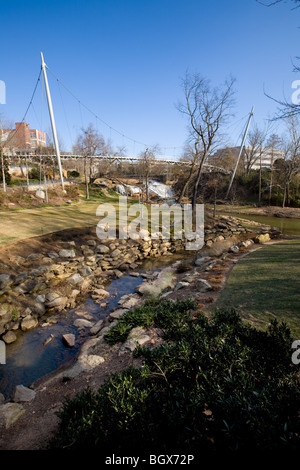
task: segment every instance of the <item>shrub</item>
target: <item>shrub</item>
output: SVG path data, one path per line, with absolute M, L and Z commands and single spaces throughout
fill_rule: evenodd
M 209 319 L 203 314 L 192 310 L 193 303 L 189 300 L 177 302 L 150 300 L 145 306 L 122 316 L 122 328 L 139 325 L 154 325 L 163 329 L 165 342 L 156 348 L 139 347 L 133 355 L 143 358 L 143 366 L 138 369 L 131 367 L 119 374 L 111 376 L 97 392 L 88 389 L 71 400 L 66 401 L 60 414 L 60 429 L 58 435 L 51 443 L 51 448 L 66 448 L 74 450 L 95 448 L 108 454 L 111 449 L 116 455 L 146 453 L 192 453 L 201 457 L 203 451 L 238 451 L 296 449 L 299 445 L 300 422 L 299 418 L 300 394 L 296 367 L 290 361 L 292 338 L 286 325 L 273 321 L 267 331 L 260 331 L 243 323 L 237 311 L 219 310 Z M 116 329 L 114 335 L 108 335 L 110 340 L 118 338 Z

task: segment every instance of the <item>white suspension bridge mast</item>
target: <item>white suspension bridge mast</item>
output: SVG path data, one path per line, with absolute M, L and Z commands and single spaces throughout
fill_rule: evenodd
M 43 71 L 46 91 L 49 111 L 50 117 L 53 136 L 54 143 L 56 155 L 59 169 L 60 177 L 62 188 L 64 191 L 64 183 L 62 167 L 61 160 L 60 152 L 57 135 L 54 116 L 53 111 L 52 102 L 48 82 L 46 70 L 47 67 L 44 61 L 43 53 L 41 52 L 42 69 Z

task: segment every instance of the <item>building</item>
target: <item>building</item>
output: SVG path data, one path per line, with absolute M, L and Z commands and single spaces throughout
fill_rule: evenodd
M 251 154 L 252 151 L 251 146 L 244 146 L 244 153 L 247 153 L 251 155 L 252 164 L 251 165 L 251 169 L 256 170 L 260 169 L 260 165 L 264 169 L 270 169 L 276 160 L 284 158 L 284 152 L 283 150 L 264 148 L 255 150 L 252 155 Z
M 1 144 L 8 152 L 18 153 L 18 151 L 27 151 L 34 150 L 39 147 L 46 147 L 46 137 L 45 133 L 36 129 L 30 129 L 28 124 L 24 122 L 19 123 L 15 123 L 15 129 L 0 129 L 0 138 Z
M 246 167 L 247 158 L 246 157 L 248 154 L 250 161 L 250 169 L 259 170 L 261 165 L 262 169 L 270 169 L 276 160 L 284 158 L 284 151 L 282 150 L 266 148 L 258 149 L 254 149 L 250 146 L 244 146 L 241 156 L 240 165 Z M 218 166 L 223 167 L 227 169 L 233 169 L 237 160 L 240 151 L 240 147 L 229 147 L 217 150 L 214 154 L 208 157 L 207 163 Z

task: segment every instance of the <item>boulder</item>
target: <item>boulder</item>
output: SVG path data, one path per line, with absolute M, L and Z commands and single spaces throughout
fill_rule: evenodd
M 59 251 L 59 256 L 63 258 L 72 258 L 76 257 L 75 251 L 72 249 L 63 249 Z
M 110 313 L 110 318 L 115 319 L 113 320 L 118 319 L 120 318 L 120 317 L 124 315 L 124 313 L 128 311 L 126 308 L 120 308 L 118 309 L 117 309 Z
M 110 254 L 110 255 L 112 258 L 116 258 L 120 256 L 121 252 L 119 249 L 117 249 L 113 250 Z
M 203 279 L 198 279 L 196 282 L 196 288 L 198 292 L 203 293 L 207 291 L 213 290 L 212 289 L 212 287 L 209 282 Z
M 191 284 L 190 283 L 186 281 L 179 281 L 176 285 L 174 291 L 176 291 L 182 288 L 187 287 Z
M 84 280 L 82 276 L 78 273 L 74 273 L 74 274 L 67 278 L 66 280 L 73 285 L 76 285 L 80 283 Z
M 101 329 L 104 321 L 105 320 L 101 319 L 90 329 L 90 335 L 97 335 Z
M 122 345 L 119 351 L 119 355 L 130 352 L 134 351 L 138 345 L 142 345 L 151 339 L 150 338 L 147 334 L 145 330 L 141 327 L 136 327 L 131 330 L 131 331 L 128 336 L 128 338 L 126 342 Z
M 94 325 L 94 323 L 93 323 L 88 320 L 81 318 L 77 319 L 76 319 L 73 324 L 76 328 L 92 328 Z
M 257 243 L 262 244 L 267 242 L 270 241 L 270 237 L 269 233 L 264 233 L 257 235 L 254 240 L 256 244 Z
M 30 315 L 27 315 L 21 322 L 21 329 L 22 331 L 26 331 L 30 330 L 34 328 L 38 325 L 38 320 Z
M 96 245 L 96 241 L 92 239 L 88 240 L 86 241 L 88 242 L 86 242 L 88 246 L 95 247 Z
M 33 390 L 29 388 L 22 385 L 17 385 L 14 390 L 12 397 L 13 401 L 16 403 L 27 402 L 31 401 L 35 398 L 36 394 L 37 393 Z
M 203 266 L 208 263 L 211 259 L 211 258 L 207 256 L 203 256 L 199 255 L 201 256 L 197 256 L 195 262 L 193 263 L 197 266 Z
M 230 247 L 229 250 L 230 253 L 238 253 L 239 251 L 239 247 L 236 245 L 234 245 Z
M 90 267 L 86 266 L 87 267 L 84 267 L 78 270 L 79 274 L 84 277 L 89 276 L 92 274 L 92 269 L 91 271 Z
M 105 362 L 105 360 L 102 356 L 96 355 L 86 355 L 88 356 L 83 356 L 80 358 L 80 362 L 82 362 L 88 366 L 89 368 L 93 368 Z
M 9 331 L 3 336 L 2 337 L 3 341 L 7 344 L 9 344 L 15 341 L 16 341 L 17 337 L 13 331 Z
M 64 334 L 62 337 L 62 341 L 69 347 L 71 348 L 74 347 L 75 343 L 75 335 L 73 334 Z
M 100 244 L 102 245 L 98 245 L 96 249 L 96 252 L 101 254 L 105 254 L 109 252 L 110 250 L 106 245 Z
M 55 307 L 59 309 L 63 309 L 65 306 L 67 302 L 67 297 L 57 297 L 50 301 L 45 303 L 45 305 L 47 308 L 51 308 Z
M 4 420 L 5 427 L 8 428 L 18 420 L 25 412 L 25 410 L 23 406 L 17 403 L 7 403 L 0 406 L 0 422 Z
M 9 286 L 13 284 L 15 278 L 16 277 L 10 274 L 0 274 L 0 290 L 8 288 Z

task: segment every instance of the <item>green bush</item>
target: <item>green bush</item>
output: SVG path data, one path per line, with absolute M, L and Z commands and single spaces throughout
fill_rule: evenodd
M 291 363 L 291 349 L 292 339 L 288 327 L 273 320 L 267 331 L 260 331 L 243 323 L 239 315 L 234 311 L 218 310 L 211 319 L 191 308 L 192 302 L 188 300 L 182 302 L 158 301 L 151 300 L 144 306 L 122 317 L 122 328 L 139 325 L 153 325 L 163 329 L 164 341 L 159 347 L 139 347 L 133 355 L 143 359 L 143 365 L 139 369 L 131 367 L 121 373 L 111 376 L 98 391 L 86 390 L 71 400 L 66 401 L 60 414 L 60 428 L 56 438 L 51 442 L 50 449 L 97 449 L 106 453 L 112 451 L 118 455 L 135 455 L 144 453 L 191 453 L 200 457 L 204 451 L 276 451 L 280 449 L 294 450 L 299 447 L 300 422 L 299 418 L 300 396 L 297 367 Z M 115 331 L 107 336 L 111 342 L 125 337 Z

